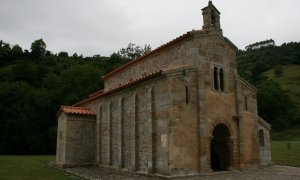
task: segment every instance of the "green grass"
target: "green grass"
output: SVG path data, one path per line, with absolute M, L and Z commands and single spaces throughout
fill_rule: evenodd
M 272 156 L 272 160 L 275 164 L 292 166 L 299 167 L 300 167 L 300 141 L 271 141 L 271 148 Z
M 267 77 L 279 83 L 281 87 L 290 97 L 295 103 L 298 109 L 298 112 L 300 112 L 300 65 L 291 65 L 282 67 L 283 73 L 284 74 L 280 77 L 276 77 L 274 74 L 274 68 L 264 73 Z
M 0 155 L 0 180 L 66 180 L 75 179 L 73 176 L 73 178 L 69 175 L 61 171 L 46 165 L 47 162 L 55 160 L 55 156 L 8 156 Z M 297 142 L 293 141 L 271 141 L 272 161 L 276 164 L 282 165 L 286 165 L 300 167 L 300 141 Z M 290 149 L 288 149 L 288 142 L 290 142 Z
M 58 180 L 69 180 L 73 178 L 63 172 L 49 166 L 45 164 L 50 161 L 54 161 L 56 156 L 5 156 L 0 155 L 0 179 L 3 180 Z

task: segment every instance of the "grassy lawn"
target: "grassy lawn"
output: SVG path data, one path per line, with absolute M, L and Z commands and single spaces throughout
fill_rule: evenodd
M 0 155 L 0 180 L 61 180 L 66 180 L 75 179 L 73 176 L 73 178 L 69 175 L 61 171 L 46 165 L 47 161 L 55 161 L 55 155 L 47 156 L 5 156 Z M 300 141 L 271 141 L 272 160 L 275 164 L 284 165 L 295 166 L 300 167 Z
M 46 163 L 55 159 L 55 156 L 51 155 L 51 156 L 5 156 L 0 155 L 0 179 L 3 180 L 36 180 L 66 180 L 75 179 L 70 176 L 58 170 L 48 166 L 44 163 Z
M 275 164 L 284 165 L 295 166 L 300 167 L 300 141 L 271 141 L 272 160 Z

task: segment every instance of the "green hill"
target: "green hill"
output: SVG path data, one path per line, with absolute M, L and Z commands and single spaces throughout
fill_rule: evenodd
M 275 70 L 275 68 L 273 68 L 269 70 L 264 73 L 267 77 L 279 83 L 281 87 L 296 105 L 299 113 L 300 111 L 300 65 L 289 65 L 287 66 L 283 66 L 282 69 L 282 76 L 276 76 L 274 72 Z
M 41 39 L 37 39 L 31 45 L 31 51 L 24 49 L 18 45 L 11 45 L 0 40 L 0 125 L 0 154 L 51 154 L 55 152 L 56 141 L 57 119 L 56 114 L 61 105 L 71 105 L 86 97 L 91 93 L 103 88 L 103 82 L 100 77 L 118 67 L 146 53 L 152 49 L 148 44 L 143 47 L 130 43 L 127 48 L 123 48 L 109 57 L 104 57 L 99 55 L 95 55 L 91 57 L 84 57 L 75 53 L 72 56 L 65 52 L 54 53 L 46 49 L 46 43 Z
M 244 78 L 256 86 L 258 90 L 258 114 L 270 123 L 275 131 L 289 129 L 296 126 L 300 126 L 300 51 L 300 43 L 294 42 L 290 43 L 285 43 L 280 46 L 274 46 L 262 47 L 258 49 L 249 49 L 246 51 L 239 51 L 237 55 L 237 62 L 239 74 Z

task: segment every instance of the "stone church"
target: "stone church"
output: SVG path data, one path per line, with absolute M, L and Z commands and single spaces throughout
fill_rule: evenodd
M 202 9 L 203 20 L 204 24 L 201 30 L 193 30 L 176 38 L 145 55 L 118 68 L 102 77 L 105 88 L 91 94 L 85 99 L 71 106 L 62 106 L 58 113 L 57 150 L 56 159 L 57 164 L 64 167 L 91 165 L 133 171 L 138 173 L 151 174 L 173 177 L 184 175 L 192 175 L 217 171 L 234 170 L 242 170 L 270 164 L 271 160 L 270 147 L 270 125 L 258 116 L 256 88 L 240 77 L 237 72 L 236 52 L 237 48 L 230 40 L 224 37 L 220 24 L 220 13 L 210 0 L 208 6 Z

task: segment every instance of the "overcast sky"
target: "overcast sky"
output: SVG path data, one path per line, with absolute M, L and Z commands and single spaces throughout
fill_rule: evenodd
M 185 33 L 194 29 L 201 29 L 203 21 L 201 9 L 208 5 L 208 0 L 0 0 L 0 39 L 11 44 L 18 44 L 24 48 L 29 49 L 32 42 L 37 39 L 42 38 L 47 45 L 47 49 L 54 53 L 62 51 L 66 51 L 71 55 L 76 52 L 85 56 L 90 56 L 98 54 L 104 56 L 108 56 L 112 53 L 117 51 L 121 48 L 125 47 L 131 42 L 140 45 L 149 44 L 155 48 Z M 214 4 L 221 13 L 221 25 L 224 36 L 228 37 L 233 43 L 241 49 L 250 44 L 259 41 L 271 38 L 275 40 L 276 44 L 280 45 L 285 42 L 296 41 L 300 42 L 300 0 L 213 0 Z

